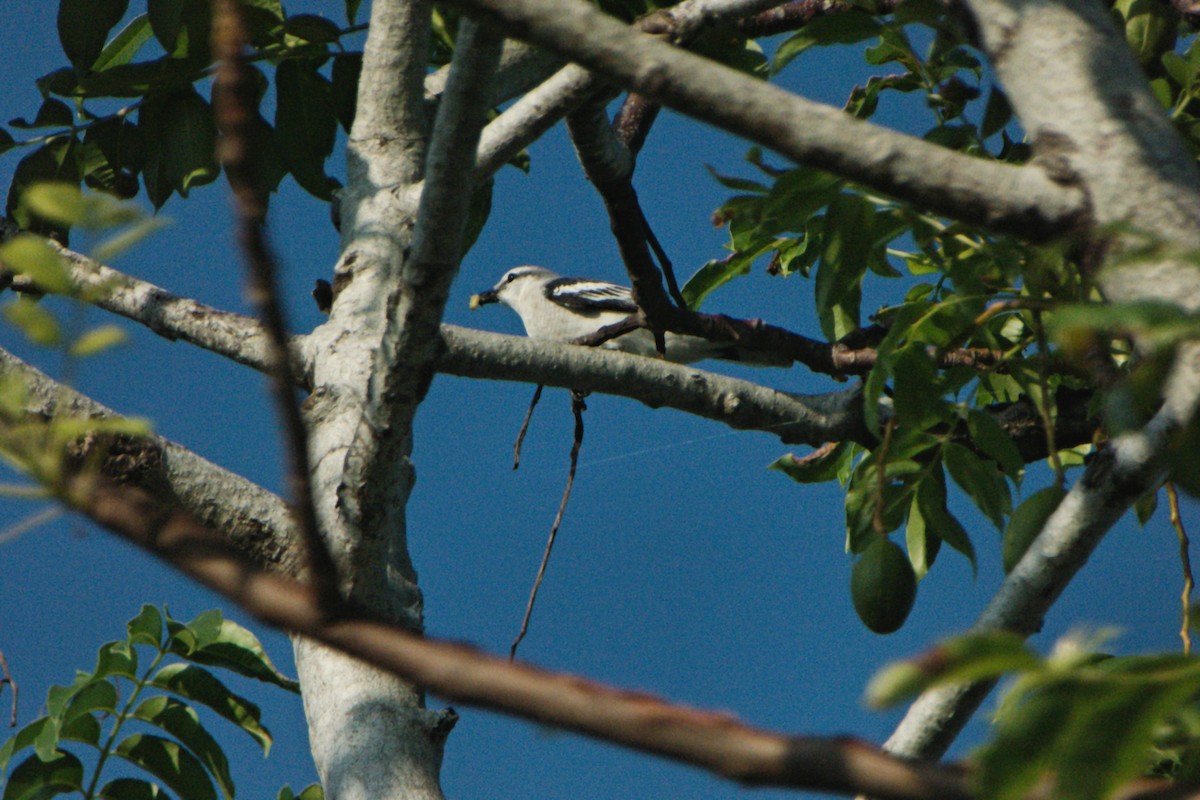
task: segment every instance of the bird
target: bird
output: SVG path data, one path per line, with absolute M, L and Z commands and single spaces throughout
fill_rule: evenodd
M 564 277 L 548 269 L 529 265 L 510 268 L 491 289 L 471 295 L 469 304 L 472 311 L 486 304 L 505 304 L 519 315 L 529 338 L 571 343 L 606 326 L 620 322 L 639 311 L 630 288 L 600 280 Z M 762 365 L 782 365 L 780 359 L 762 354 L 750 354 L 728 343 L 713 342 L 700 337 L 666 332 L 664 359 L 684 365 L 713 357 Z M 601 347 L 649 357 L 658 357 L 653 334 L 643 327 L 604 342 Z

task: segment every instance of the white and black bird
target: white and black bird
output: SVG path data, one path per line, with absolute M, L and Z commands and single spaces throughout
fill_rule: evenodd
M 599 280 L 563 277 L 547 269 L 534 266 L 518 266 L 507 271 L 492 289 L 470 296 L 470 307 L 474 309 L 486 304 L 503 303 L 519 314 L 529 338 L 569 342 L 591 334 L 606 326 L 620 322 L 638 311 L 629 288 Z M 667 332 L 665 336 L 665 359 L 679 363 L 689 363 L 710 358 L 721 358 L 765 365 L 783 365 L 779 359 L 756 354 L 749 356 L 734 345 L 709 341 L 698 337 Z M 605 342 L 602 347 L 645 356 L 657 356 L 653 335 L 647 329 L 637 329 Z

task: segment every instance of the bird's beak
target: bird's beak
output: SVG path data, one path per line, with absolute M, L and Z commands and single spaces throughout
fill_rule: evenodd
M 469 306 L 471 310 L 476 310 L 479 306 L 499 302 L 498 292 L 493 288 L 481 293 L 471 295 L 469 302 Z

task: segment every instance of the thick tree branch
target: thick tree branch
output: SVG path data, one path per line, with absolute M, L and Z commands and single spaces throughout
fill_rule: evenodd
M 567 65 L 541 84 L 527 93 L 488 124 L 482 133 L 476 158 L 476 181 L 481 182 L 490 177 L 506 163 L 556 124 L 571 110 L 592 97 L 603 88 L 604 83 L 586 70 L 575 65 Z
M 971 157 L 853 118 L 837 109 L 808 101 L 732 70 L 636 33 L 580 0 L 454 0 L 453 5 L 499 22 L 512 35 L 549 48 L 631 90 L 779 152 L 797 162 L 827 170 L 949 217 L 1037 240 L 1057 237 L 1078 225 L 1085 211 L 1084 196 L 1077 188 L 1059 183 L 1037 166 L 1016 167 Z
M 47 239 L 48 244 L 60 254 L 69 271 L 74 296 L 95 306 L 143 325 L 160 336 L 172 341 L 181 340 L 262 372 L 266 371 L 266 343 L 262 329 L 257 320 L 241 314 L 220 310 L 189 298 L 179 296 L 148 282 L 110 268 Z M 290 351 L 293 372 L 305 387 L 310 383 L 305 361 L 300 354 L 301 339 L 293 339 Z M 32 284 L 22 276 L 16 276 L 13 281 L 14 289 L 20 290 Z
M 136 444 L 148 456 L 131 460 L 128 452 L 121 459 L 123 470 L 108 474 L 124 483 L 132 483 L 156 494 L 172 497 L 202 524 L 220 531 L 245 557 L 269 570 L 295 577 L 303 576 L 299 550 L 294 545 L 293 522 L 286 504 L 277 496 L 253 483 L 210 462 L 185 447 L 160 437 L 151 437 L 148 443 Z M 0 380 L 16 379 L 25 389 L 25 412 L 36 418 L 120 419 L 116 412 L 53 379 L 0 348 Z
M 565 65 L 562 58 L 522 42 L 512 39 L 504 41 L 499 63 L 494 74 L 491 78 L 488 105 L 494 107 L 526 93 L 542 83 Z M 447 64 L 425 77 L 424 85 L 426 102 L 440 97 L 444 90 L 451 67 Z
M 375 186 L 404 185 L 414 183 L 421 178 L 427 140 L 428 120 L 424 103 L 424 82 L 429 49 L 429 37 L 432 3 L 428 0 L 412 0 L 408 2 L 372 7 L 368 45 L 364 50 L 362 71 L 359 79 L 357 109 L 349 145 L 350 153 L 358 155 L 348 160 L 349 186 L 351 190 L 362 177 Z M 370 168 L 366 176 L 358 176 L 355 169 Z
M 365 470 L 353 478 L 362 480 L 368 494 L 384 483 L 377 470 L 390 471 L 396 458 L 408 458 L 411 420 L 432 379 L 439 342 L 439 327 L 452 282 L 459 268 L 463 236 L 473 196 L 473 160 L 488 107 L 488 83 L 500 54 L 501 39 L 495 32 L 472 20 L 461 21 L 454 60 L 440 107 L 428 157 L 411 252 L 401 272 L 399 289 L 391 300 L 377 371 L 372 377 L 364 414 L 373 442 L 364 442 Z M 404 436 L 378 439 L 379 430 L 404 430 Z
M 788 443 L 820 444 L 832 440 L 872 441 L 863 421 L 857 390 L 814 396 L 795 395 L 670 362 L 605 350 L 499 335 L 446 325 L 441 328 L 445 349 L 437 369 L 461 377 L 513 380 L 629 397 L 652 407 L 666 406 L 719 421 L 738 429 L 753 429 L 768 432 Z
M 424 0 L 374 0 L 359 85 L 357 112 L 347 145 L 347 184 L 342 196 L 342 254 L 335 268 L 329 320 L 311 333 L 306 350 L 312 357 L 313 391 L 307 402 L 318 516 L 343 581 L 342 595 L 376 615 L 416 631 L 422 626 L 422 600 L 407 545 L 404 511 L 414 476 L 407 454 L 412 429 L 389 427 L 381 409 L 384 378 L 390 365 L 385 353 L 393 346 L 390 322 L 402 289 L 401 274 L 408 259 L 427 154 L 428 124 L 422 84 L 426 73 L 432 4 Z M 416 800 L 442 800 L 438 777 L 446 734 L 446 716 L 427 711 L 422 689 L 300 636 L 294 639 L 297 671 L 302 683 L 313 758 L 328 797 L 346 800 L 402 796 Z M 377 481 L 363 482 L 369 471 Z

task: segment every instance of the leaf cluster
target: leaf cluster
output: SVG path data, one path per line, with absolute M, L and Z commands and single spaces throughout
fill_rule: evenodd
M 1193 783 L 1200 775 L 1200 661 L 1185 655 L 1112 657 L 1095 652 L 1108 633 L 1092 635 L 1073 634 L 1060 641 L 1048 657 L 1038 656 L 1018 635 L 1006 633 L 986 633 L 953 638 L 917 659 L 893 664 L 879 673 L 868 688 L 868 701 L 879 707 L 902 702 L 931 687 L 1013 677 L 996 711 L 993 738 L 976 753 L 979 795 L 988 800 L 1014 800 L 1028 795 L 1035 784 L 1046 780 L 1049 794 L 1069 800 L 1104 798 L 1124 783 L 1143 775 L 1157 775 Z
M 45 131 L 21 141 L 0 127 L 0 152 L 20 145 L 31 149 L 19 162 L 8 196 L 7 211 L 24 230 L 64 233 L 62 226 L 43 218 L 21 201 L 25 188 L 39 181 L 55 181 L 88 186 L 128 199 L 143 190 L 157 209 L 174 193 L 186 198 L 190 190 L 214 181 L 221 171 L 215 159 L 217 128 L 210 99 L 204 93 L 213 69 L 210 45 L 211 10 L 208 0 L 146 0 L 145 10 L 125 22 L 130 0 L 61 0 L 57 18 L 60 43 L 68 64 L 37 79 L 43 102 L 32 119 L 11 119 L 9 129 Z M 258 81 L 258 101 L 275 105 L 272 121 L 256 112 L 249 125 L 257 183 L 272 192 L 288 173 L 313 196 L 328 200 L 336 182 L 325 173 L 324 164 L 333 149 L 338 123 L 348 130 L 353 119 L 361 52 L 344 50 L 341 39 L 354 33 L 358 2 L 346 3 L 347 28 L 314 14 L 287 14 L 279 0 L 239 0 L 252 51 L 248 56 Z
M 117 800 L 182 797 L 198 800 L 233 799 L 235 788 L 225 750 L 210 730 L 211 720 L 219 717 L 247 735 L 267 754 L 273 740 L 255 704 L 231 690 L 217 675 L 222 670 L 298 693 L 297 683 L 278 672 L 252 633 L 213 610 L 184 623 L 167 613 L 147 604 L 128 624 L 125 638 L 102 645 L 93 671 L 79 671 L 71 685 L 51 687 L 46 700 L 46 714 L 23 727 L 0 747 L 0 775 L 6 776 L 2 800 L 51 797 L 76 792 L 84 797 Z M 319 800 L 320 788 L 310 788 L 298 796 L 286 787 L 278 797 Z

